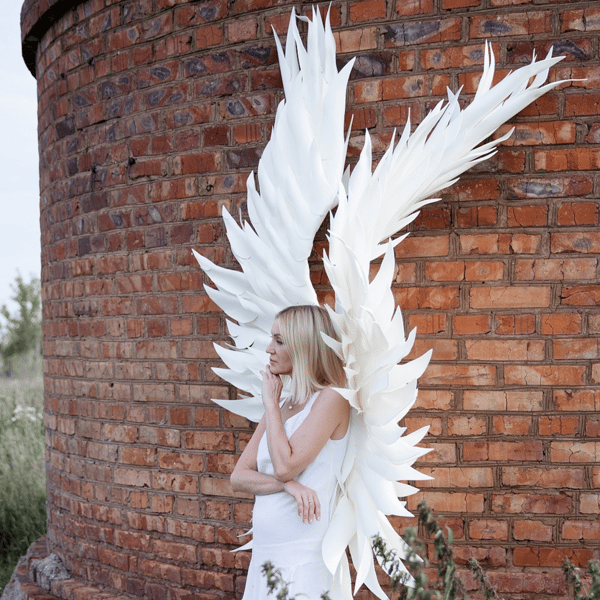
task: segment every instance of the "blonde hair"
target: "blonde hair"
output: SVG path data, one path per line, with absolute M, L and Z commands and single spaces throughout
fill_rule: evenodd
M 313 393 L 332 385 L 339 387 L 346 387 L 346 378 L 342 361 L 337 355 L 323 340 L 321 332 L 332 338 L 337 339 L 336 333 L 328 313 L 324 308 L 316 305 L 302 305 L 288 307 L 277 314 L 279 325 L 279 331 L 283 341 L 286 345 L 292 362 L 291 395 L 293 403 L 305 403 Z

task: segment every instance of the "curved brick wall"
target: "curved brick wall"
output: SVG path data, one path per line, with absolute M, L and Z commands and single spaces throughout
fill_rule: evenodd
M 23 9 L 24 55 L 38 80 L 48 487 L 49 549 L 59 553 L 79 583 L 54 583 L 57 598 L 90 597 L 96 587 L 104 591 L 102 598 L 130 597 L 207 600 L 240 597 L 248 556 L 229 554 L 250 519 L 251 502 L 231 496 L 227 477 L 252 428 L 210 404 L 209 398 L 236 396 L 210 373 L 217 361 L 211 341 L 224 338 L 224 321 L 201 290 L 202 276 L 190 257 L 194 246 L 223 264 L 232 264 L 218 216 L 222 206 L 244 208 L 245 179 L 264 147 L 281 92 L 270 25 L 284 32 L 292 2 L 269 0 L 89 0 L 82 2 L 27 0 Z M 580 565 L 599 555 L 600 417 L 600 330 L 598 273 L 599 61 L 600 9 L 595 2 L 484 0 L 335 0 L 331 10 L 342 61 L 359 54 L 349 93 L 356 128 L 370 127 L 378 152 L 410 112 L 418 122 L 449 85 L 471 94 L 481 68 L 483 39 L 492 40 L 502 73 L 527 61 L 534 49 L 544 55 L 553 41 L 567 57 L 551 77 L 588 78 L 552 92 L 517 116 L 516 133 L 495 158 L 478 167 L 445 194 L 442 202 L 425 210 L 398 252 L 397 297 L 410 324 L 419 326 L 418 351 L 434 347 L 433 361 L 423 380 L 418 408 L 406 420 L 410 429 L 431 421 L 431 452 L 421 464 L 435 476 L 422 494 L 453 529 L 460 561 L 474 554 L 490 567 L 492 581 L 506 598 L 565 592 L 559 565 L 565 555 Z M 326 299 L 328 290 L 315 254 L 314 279 Z M 352 136 L 351 153 L 355 158 L 363 141 L 359 130 Z

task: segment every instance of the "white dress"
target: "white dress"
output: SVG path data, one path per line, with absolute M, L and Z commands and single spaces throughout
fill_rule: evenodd
M 294 479 L 316 491 L 321 505 L 321 519 L 305 525 L 298 513 L 296 500 L 287 492 L 256 496 L 252 519 L 253 529 L 252 553 L 243 600 L 264 600 L 268 598 L 266 579 L 260 570 L 266 561 L 271 561 L 275 567 L 281 570 L 284 581 L 289 583 L 290 596 L 298 595 L 303 600 L 319 600 L 322 593 L 331 590 L 332 578 L 324 563 L 321 551 L 322 541 L 329 524 L 330 512 L 337 485 L 337 479 L 347 447 L 348 433 L 340 440 L 328 440 L 323 449 L 309 466 Z M 262 435 L 257 454 L 258 472 L 273 475 L 274 471 L 267 445 L 267 435 Z M 301 411 L 287 420 L 284 425 L 288 440 L 308 415 L 318 393 L 315 393 Z

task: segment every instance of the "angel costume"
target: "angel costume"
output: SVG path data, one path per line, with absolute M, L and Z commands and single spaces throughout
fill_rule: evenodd
M 261 572 L 262 565 L 267 561 L 271 561 L 275 567 L 281 570 L 284 581 L 288 582 L 291 596 L 299 594 L 308 600 L 318 600 L 323 592 L 331 590 L 332 576 L 326 566 L 322 554 L 322 542 L 329 525 L 329 518 L 346 449 L 349 435 L 348 430 L 345 436 L 338 440 L 329 439 L 321 451 L 309 466 L 295 478 L 298 482 L 316 491 L 321 504 L 321 520 L 306 525 L 298 515 L 297 501 L 286 491 L 267 495 L 256 495 L 252 519 L 253 529 L 253 551 L 243 600 L 264 600 L 267 596 L 266 578 Z M 284 427 L 288 440 L 308 415 L 319 393 L 315 393 L 300 412 L 285 421 Z M 258 472 L 273 476 L 274 471 L 268 448 L 266 432 L 261 439 L 257 455 Z
M 335 295 L 335 307 L 328 307 L 339 341 L 323 338 L 345 363 L 347 386 L 337 390 L 352 406 L 346 455 L 338 443 L 328 443 L 316 462 L 302 474 L 318 492 L 324 507 L 322 523 L 302 526 L 296 521 L 293 499 L 282 494 L 257 497 L 254 515 L 256 537 L 245 600 L 265 599 L 259 569 L 265 558 L 286 569 L 285 578 L 313 599 L 327 587 L 333 600 L 352 599 L 347 547 L 356 570 L 355 591 L 364 583 L 380 598 L 388 598 L 377 581 L 371 544 L 376 533 L 402 558 L 407 548 L 386 517 L 390 515 L 411 517 L 401 499 L 419 490 L 403 482 L 429 479 L 411 466 L 428 450 L 417 447 L 428 428 L 408 434 L 398 424 L 417 399 L 417 381 L 427 366 L 431 353 L 401 363 L 410 352 L 417 332 L 407 335 L 391 289 L 395 275 L 395 246 L 405 238 L 397 233 L 417 217 L 420 207 L 437 200 L 433 195 L 453 184 L 464 171 L 495 154 L 495 147 L 513 133 L 486 142 L 499 126 L 561 81 L 545 84 L 549 69 L 563 57 L 548 57 L 513 71 L 493 87 L 494 64 L 489 45 L 485 44 L 484 68 L 476 94 L 463 110 L 456 94 L 448 90 L 448 103 L 440 101 L 412 133 L 409 121 L 398 140 L 394 137 L 373 172 L 371 140 L 366 130 L 362 153 L 351 173 L 344 169 L 348 140 L 344 132 L 345 96 L 353 60 L 337 71 L 335 41 L 329 25 L 315 8 L 309 24 L 305 49 L 293 11 L 284 50 L 276 39 L 285 97 L 278 106 L 272 134 L 258 165 L 258 191 L 253 173 L 248 177 L 248 222 L 238 224 L 225 209 L 223 216 L 231 249 L 242 271 L 224 268 L 195 252 L 199 265 L 217 287 L 205 286 L 207 294 L 230 318 L 227 323 L 235 348 L 215 347 L 227 367 L 214 372 L 247 395 L 239 400 L 214 400 L 224 408 L 257 422 L 263 415 L 260 372 L 269 359 L 266 352 L 275 315 L 287 306 L 318 303 L 308 263 L 316 232 L 330 213 L 329 246 L 323 257 L 324 268 Z M 333 587 L 323 586 L 310 565 L 298 572 L 313 559 L 324 561 L 333 578 Z M 331 506 L 323 499 L 332 497 L 331 453 L 335 453 L 335 468 L 340 464 L 339 489 Z M 265 441 L 259 454 L 260 469 L 271 470 Z M 286 426 L 295 428 L 304 417 L 300 414 Z

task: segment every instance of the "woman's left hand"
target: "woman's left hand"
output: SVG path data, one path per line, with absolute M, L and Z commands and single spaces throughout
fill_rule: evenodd
M 263 404 L 267 407 L 269 403 L 279 405 L 283 384 L 279 375 L 276 375 L 271 372 L 270 365 L 267 365 L 265 371 L 260 371 L 263 378 L 262 387 L 262 396 Z

